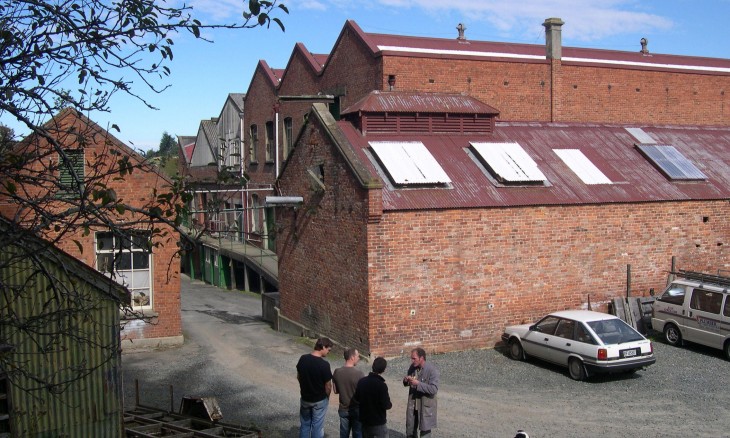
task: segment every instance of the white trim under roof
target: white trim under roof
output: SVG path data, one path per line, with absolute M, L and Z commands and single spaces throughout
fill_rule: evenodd
M 492 52 L 487 52 L 463 50 L 437 49 L 394 46 L 378 45 L 378 49 L 382 51 L 386 51 L 408 53 L 415 53 L 439 55 L 464 56 L 470 56 L 488 58 L 526 59 L 537 60 L 547 60 L 546 56 L 542 55 L 533 55 L 512 53 Z M 569 57 L 562 57 L 561 60 L 565 62 L 588 63 L 629 66 L 636 67 L 644 67 L 662 69 L 672 69 L 696 71 L 702 71 L 726 73 L 730 73 L 730 67 L 719 67 L 675 64 L 614 60 L 591 58 Z
M 613 184 L 611 180 L 604 175 L 579 149 L 553 149 L 553 151 L 586 185 Z
M 392 46 L 377 46 L 379 50 L 384 51 L 431 54 L 446 55 L 475 56 L 478 57 L 495 57 L 502 58 L 523 59 L 544 60 L 547 58 L 542 55 L 533 55 L 510 53 L 488 52 L 461 50 L 437 49 L 419 48 Z
M 536 163 L 518 143 L 514 142 L 470 142 L 471 145 L 478 154 L 483 162 L 490 168 L 496 178 L 502 182 L 515 183 L 527 183 L 542 182 L 546 181 L 546 177 L 539 169 Z
M 642 67 L 658 68 L 663 69 L 676 69 L 685 70 L 708 71 L 715 72 L 730 73 L 730 68 L 722 67 L 701 66 L 691 65 L 670 64 L 629 61 L 612 60 L 588 58 L 562 57 L 562 61 L 572 62 L 589 63 L 609 64 Z
M 400 185 L 421 184 L 446 184 L 452 181 L 422 142 L 418 141 L 372 141 L 368 143 L 394 184 Z

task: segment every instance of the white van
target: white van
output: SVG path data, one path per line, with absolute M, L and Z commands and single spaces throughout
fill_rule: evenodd
M 723 350 L 726 357 L 730 361 L 730 277 L 681 270 L 673 273 L 676 277 L 656 300 L 653 305 L 652 320 L 653 329 L 663 333 L 666 342 L 679 347 L 684 340 Z

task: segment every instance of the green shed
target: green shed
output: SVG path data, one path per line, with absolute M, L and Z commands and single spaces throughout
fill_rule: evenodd
M 129 303 L 129 294 L 124 287 L 47 242 L 0 219 L 3 246 L 0 250 L 0 382 L 0 436 L 21 437 L 120 437 L 123 433 L 123 414 L 120 341 L 120 310 Z

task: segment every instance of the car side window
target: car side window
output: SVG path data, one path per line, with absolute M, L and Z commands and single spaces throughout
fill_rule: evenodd
M 577 323 L 575 329 L 575 341 L 591 344 L 597 344 L 593 338 L 583 325 L 584 324 Z
M 535 330 L 539 332 L 552 335 L 555 331 L 555 329 L 560 319 L 556 317 L 552 316 L 548 316 L 539 322 L 535 325 Z
M 694 289 L 692 293 L 692 298 L 690 303 L 690 307 L 695 310 L 712 313 L 719 314 L 721 309 L 723 294 L 717 292 L 713 292 L 700 289 Z
M 672 284 L 665 291 L 658 299 L 660 301 L 680 305 L 684 304 L 685 292 L 685 287 L 681 285 L 676 285 Z
M 555 332 L 555 336 L 568 339 L 573 339 L 573 337 L 575 326 L 575 322 L 571 320 L 561 319 L 558 324 Z

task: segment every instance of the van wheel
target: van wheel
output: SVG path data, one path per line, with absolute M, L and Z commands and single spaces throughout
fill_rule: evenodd
M 681 333 L 676 325 L 670 323 L 665 326 L 664 331 L 664 335 L 665 341 L 669 344 L 673 346 L 682 346 L 682 337 Z
M 724 353 L 727 360 L 730 360 L 730 338 L 728 341 L 727 339 L 724 345 Z
M 586 376 L 585 368 L 584 367 L 582 361 L 576 358 L 572 358 L 569 360 L 568 367 L 570 376 L 573 380 L 580 381 L 585 380 Z
M 524 352 L 522 347 L 519 341 L 512 339 L 509 343 L 509 352 L 510 358 L 514 360 L 521 361 L 524 359 Z

